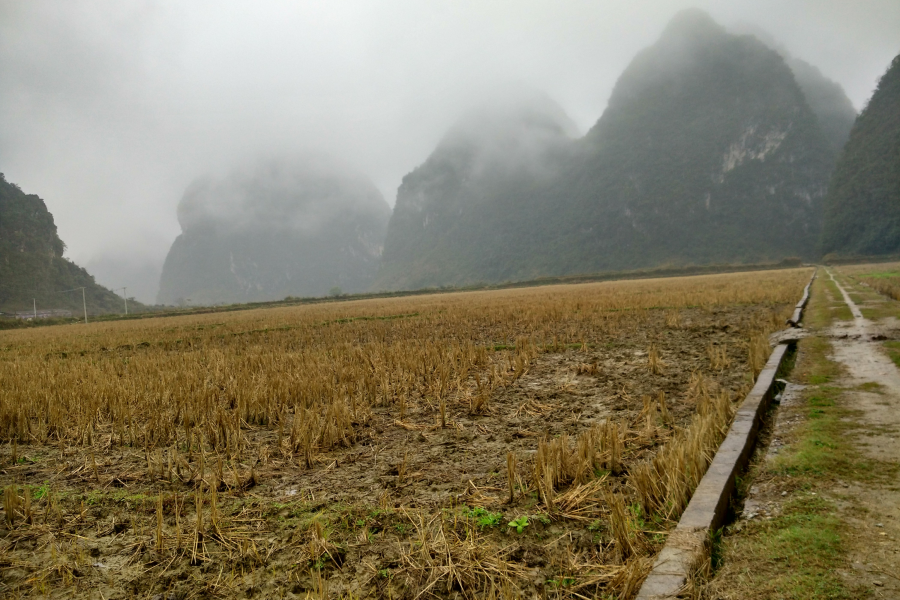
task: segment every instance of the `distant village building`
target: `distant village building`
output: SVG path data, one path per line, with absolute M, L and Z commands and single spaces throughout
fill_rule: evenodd
M 73 315 L 72 311 L 64 309 L 43 309 L 35 311 L 18 311 L 12 314 L 16 319 L 25 320 L 55 318 L 71 318 Z

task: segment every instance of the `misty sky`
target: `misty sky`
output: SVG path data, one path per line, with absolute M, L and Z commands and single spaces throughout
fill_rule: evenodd
M 126 286 L 142 301 L 154 301 L 162 261 L 179 230 L 175 209 L 186 186 L 198 176 L 223 172 L 252 160 L 311 150 L 329 153 L 368 174 L 392 206 L 401 177 L 424 160 L 455 118 L 486 95 L 510 85 L 529 86 L 547 93 L 565 109 L 582 134 L 600 117 L 617 78 L 638 50 L 654 42 L 673 13 L 692 5 L 706 9 L 725 27 L 748 22 L 767 30 L 793 54 L 813 64 L 842 85 L 859 110 L 900 48 L 900 0 L 571 1 L 345 0 L 338 2 L 156 1 L 0 0 L 0 171 L 27 192 L 41 195 L 54 215 L 69 256 L 111 288 Z

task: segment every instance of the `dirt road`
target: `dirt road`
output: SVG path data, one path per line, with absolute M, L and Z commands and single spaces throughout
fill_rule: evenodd
M 837 321 L 830 330 L 833 359 L 843 367 L 843 377 L 836 383 L 845 388 L 851 404 L 861 412 L 855 418 L 865 430 L 855 444 L 860 453 L 881 462 L 900 463 L 900 371 L 885 353 L 880 341 L 897 337 L 896 319 L 873 321 L 865 318 L 860 308 L 852 299 L 845 286 L 829 270 L 828 275 L 834 281 L 853 317 L 852 321 Z M 876 597 L 900 599 L 900 555 L 900 491 L 896 485 L 872 484 L 835 490 L 844 518 L 852 527 L 852 534 L 848 538 L 851 550 L 849 567 L 844 576 L 872 583 Z M 888 303 L 892 300 L 875 297 L 868 300 L 869 304 Z
M 713 579 L 703 588 L 703 597 L 716 600 L 747 598 L 804 600 L 811 599 L 900 598 L 900 373 L 883 342 L 900 339 L 900 303 L 886 297 L 835 269 L 820 270 L 804 325 L 806 338 L 800 341 L 796 364 L 765 439 L 768 443 L 747 477 L 750 486 L 736 522 L 725 530 L 720 548 L 720 565 Z

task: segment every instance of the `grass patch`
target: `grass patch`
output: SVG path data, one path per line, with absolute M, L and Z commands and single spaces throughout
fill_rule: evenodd
M 860 590 L 849 589 L 833 571 L 842 565 L 844 553 L 841 543 L 841 521 L 831 514 L 833 507 L 830 502 L 814 497 L 786 503 L 783 514 L 770 520 L 752 523 L 743 532 L 747 543 L 742 546 L 740 559 L 753 564 L 753 572 L 745 574 L 753 580 L 753 598 L 814 599 L 839 599 L 860 598 Z
M 834 311 L 841 311 L 843 306 L 842 318 L 848 320 L 852 319 L 852 315 L 843 300 L 841 295 L 835 284 L 824 271 L 820 270 L 811 288 L 811 301 L 803 315 L 804 324 L 816 329 L 828 327 L 836 316 Z
M 804 355 L 797 365 L 792 375 L 798 382 L 808 386 L 821 386 L 836 380 L 841 374 L 841 368 L 839 364 L 829 360 L 827 356 L 831 346 L 827 340 L 819 337 L 810 337 L 800 341 L 800 346 Z
M 863 317 L 872 320 L 878 320 L 891 316 L 900 316 L 900 305 L 893 301 L 898 298 L 898 291 L 900 291 L 899 281 L 890 277 L 872 278 L 868 275 L 847 275 L 835 273 L 836 277 L 847 291 L 853 301 L 858 305 Z
M 827 316 L 822 320 L 826 326 L 834 319 L 845 321 L 852 321 L 853 317 L 852 313 L 848 305 L 844 301 L 840 290 L 832 279 L 824 273 L 819 277 L 817 277 L 817 282 L 821 282 L 828 291 L 833 299 L 829 306 L 821 306 L 825 309 Z
M 876 382 L 864 382 L 855 388 L 861 391 L 872 392 L 877 393 L 881 393 L 883 389 L 882 385 Z
M 861 293 L 852 283 L 844 281 L 842 284 L 851 300 L 858 306 L 860 306 L 864 304 L 868 301 L 875 299 L 870 296 L 866 296 Z
M 840 393 L 838 389 L 822 386 L 807 397 L 805 409 L 806 421 L 796 430 L 797 438 L 773 463 L 771 469 L 774 474 L 795 477 L 811 476 L 819 480 L 830 480 L 836 477 L 847 478 L 854 478 L 874 473 L 873 465 L 853 451 L 846 443 L 856 425 L 848 418 L 853 416 L 853 412 L 837 404 L 836 400 Z
M 900 342 L 896 341 L 888 341 L 883 343 L 883 346 L 886 350 L 888 355 L 895 364 L 900 368 Z
M 804 357 L 800 377 L 809 387 L 806 391 L 802 408 L 797 408 L 805 418 L 794 432 L 794 439 L 768 468 L 773 475 L 793 477 L 793 486 L 809 487 L 839 478 L 849 480 L 868 481 L 893 476 L 898 469 L 893 465 L 873 460 L 858 453 L 849 443 L 858 435 L 859 427 L 856 422 L 859 411 L 847 407 L 840 400 L 843 389 L 827 384 L 839 377 L 839 365 L 827 359 L 829 343 L 823 338 L 808 338 L 801 341 Z
M 900 271 L 883 271 L 881 272 L 860 273 L 856 276 L 861 277 L 876 279 L 891 279 L 896 278 L 900 279 Z

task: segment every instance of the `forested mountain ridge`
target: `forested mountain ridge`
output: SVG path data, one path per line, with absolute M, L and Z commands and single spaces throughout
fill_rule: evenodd
M 539 169 L 536 175 L 524 160 L 514 168 L 470 159 L 476 152 L 456 152 L 460 165 L 478 164 L 478 168 L 450 169 L 446 142 L 442 142 L 429 159 L 406 178 L 400 188 L 385 247 L 385 255 L 375 290 L 528 279 L 541 276 L 688 264 L 776 261 L 789 256 L 814 257 L 821 228 L 821 205 L 835 153 L 785 58 L 752 36 L 729 34 L 702 11 L 690 10 L 675 16 L 657 43 L 639 53 L 618 80 L 607 107 L 597 124 L 579 141 L 562 135 L 541 138 Z M 541 118 L 509 119 L 497 139 L 516 140 L 549 119 L 546 109 Z M 469 148 L 504 144 L 469 135 Z M 427 233 L 432 215 L 441 215 L 446 222 Z
M 26 194 L 16 185 L 7 181 L 4 175 L 0 173 L 0 312 L 31 311 L 37 305 L 38 309 L 68 309 L 78 316 L 83 312 L 81 292 L 61 292 L 75 288 L 85 287 L 85 297 L 89 314 L 124 311 L 123 299 L 109 290 L 97 284 L 87 271 L 64 258 L 65 245 L 58 235 L 54 219 L 41 198 L 33 194 Z
M 330 293 L 363 291 L 369 287 L 380 260 L 390 209 L 375 186 L 365 177 L 323 156 L 306 156 L 294 161 L 270 161 L 245 169 L 238 169 L 223 178 L 200 180 L 188 187 L 179 205 L 178 216 L 182 231 L 171 247 L 163 267 L 158 302 L 168 304 L 210 304 L 278 300 L 290 296 L 322 296 Z
M 825 204 L 825 220 L 822 239 L 822 253 L 847 256 L 890 254 L 900 251 L 900 55 L 898 55 L 879 82 L 875 92 L 855 123 L 834 172 Z

